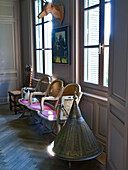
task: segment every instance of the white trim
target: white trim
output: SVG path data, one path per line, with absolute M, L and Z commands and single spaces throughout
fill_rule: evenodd
M 94 98 L 100 100 L 107 102 L 108 102 L 108 98 L 96 95 L 89 93 L 83 92 L 83 95 Z
M 80 66 L 79 59 L 79 0 L 76 0 L 76 83 L 80 83 L 79 80 L 79 64 Z
M 29 38 L 28 36 L 29 40 L 28 38 L 29 44 L 29 50 L 28 48 L 29 52 L 29 62 L 32 66 L 33 71 L 34 69 L 34 44 L 33 29 L 33 14 L 32 1 L 30 0 L 28 0 L 28 23 L 29 21 L 28 26 L 28 31 L 30 34 Z

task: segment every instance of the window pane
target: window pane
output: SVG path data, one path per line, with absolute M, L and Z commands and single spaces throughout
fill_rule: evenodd
M 85 11 L 84 18 L 85 23 L 84 24 L 84 45 L 98 45 L 99 43 L 99 7 L 97 7 L 97 8 Z
M 42 50 L 37 50 L 36 53 L 36 64 L 37 72 L 39 73 L 43 73 L 43 55 Z
M 53 0 L 48 0 L 46 1 L 51 3 L 52 1 Z
M 110 2 L 112 0 L 105 0 L 105 2 Z
M 105 6 L 105 20 L 104 33 L 104 43 L 105 45 L 109 45 L 110 31 L 110 13 L 111 7 L 110 3 L 106 3 Z
M 44 34 L 45 38 L 44 36 L 44 42 L 45 48 L 52 48 L 52 38 L 51 40 L 52 36 L 51 37 L 52 33 L 52 22 L 47 22 L 49 23 L 45 23 L 44 26 Z
M 99 0 L 84 0 L 84 8 L 86 8 L 94 5 L 99 4 Z
M 99 59 L 98 48 L 86 48 L 84 51 L 84 81 L 87 82 L 95 84 L 98 84 L 99 74 Z
M 48 15 L 44 17 L 44 22 L 49 21 L 53 20 L 52 19 L 52 14 L 50 12 Z
M 104 71 L 103 76 L 104 74 L 103 81 L 103 85 L 108 87 L 108 72 L 109 58 L 109 47 L 105 47 L 104 50 Z
M 50 12 L 48 15 L 44 17 L 44 22 L 52 20 L 52 16 Z M 52 1 L 53 0 L 48 0 L 46 1 L 51 3 Z
M 41 0 L 36 0 L 35 3 L 35 24 L 41 23 L 42 21 L 42 19 L 40 19 L 36 16 L 38 16 L 41 11 L 42 13 L 42 7 Z
M 48 74 L 52 76 L 52 50 L 45 50 L 45 74 Z
M 42 48 L 42 25 L 38 25 L 37 27 L 36 25 L 36 49 Z

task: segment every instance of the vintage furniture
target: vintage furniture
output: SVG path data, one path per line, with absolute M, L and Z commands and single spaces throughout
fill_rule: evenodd
M 39 128 L 40 126 L 40 134 L 49 133 L 53 131 L 54 123 L 56 120 L 56 112 L 58 104 L 60 100 L 61 92 L 62 94 L 63 85 L 63 81 L 61 80 L 54 80 L 49 86 L 46 92 L 42 93 L 43 92 L 35 92 L 31 93 L 30 98 L 30 102 L 31 104 L 27 106 L 30 110 L 34 111 L 32 115 L 32 123 L 30 124 L 37 125 L 37 123 Z M 37 96 L 35 95 L 42 95 L 43 97 L 41 99 L 41 103 L 39 102 L 37 102 L 33 104 L 32 101 L 33 96 Z
M 21 91 L 20 90 L 16 90 L 14 91 L 10 91 L 8 92 L 9 94 L 10 108 L 11 112 L 13 107 L 14 107 L 14 111 L 16 115 L 17 113 L 17 112 L 20 107 L 17 101 L 18 101 L 18 100 L 21 96 Z
M 41 103 L 36 103 L 32 104 L 32 100 L 33 96 L 39 96 L 39 95 L 43 97 L 41 99 L 43 103 L 44 99 L 48 101 L 54 101 L 50 104 L 51 103 L 47 103 L 47 105 L 57 105 L 56 102 L 58 101 L 59 97 L 61 94 L 61 92 L 63 88 L 63 82 L 64 81 L 60 80 L 57 79 L 53 81 L 48 87 L 46 91 L 47 92 L 35 92 L 31 93 L 30 98 L 30 106 L 29 104 L 28 108 L 34 110 L 34 111 L 38 110 L 42 110 L 44 108 L 41 108 Z
M 75 83 L 69 83 L 71 84 L 67 84 L 64 89 L 62 94 L 61 103 L 59 107 L 58 122 L 58 127 L 59 129 L 57 130 L 60 130 L 68 116 L 72 106 L 73 101 L 73 97 L 75 93 L 77 97 L 77 103 L 79 104 L 80 101 L 82 96 L 81 87 L 79 84 Z
M 22 103 L 25 104 L 27 101 L 29 105 L 31 103 L 27 100 L 26 102 L 23 95 L 23 91 L 27 88 L 28 91 L 29 89 L 30 93 L 32 92 L 36 92 L 40 91 L 45 92 L 46 91 L 48 86 L 50 82 L 50 77 L 48 76 L 46 76 L 38 80 L 38 82 L 35 88 L 29 87 L 25 87 L 21 89 L 21 91 Z M 25 103 L 23 102 L 24 100 L 25 102 Z
M 29 63 L 27 66 L 26 64 L 25 71 L 25 76 L 24 87 L 31 87 L 32 79 L 32 67 Z
M 19 108 L 19 106 L 18 99 L 21 98 L 21 91 L 19 90 L 11 90 L 13 91 L 8 91 L 9 95 L 10 109 L 11 111 L 14 106 L 14 111 L 16 115 Z M 29 87 L 31 87 L 32 73 L 32 66 L 30 65 L 26 65 L 25 72 L 25 82 L 24 86 Z
M 50 82 L 51 84 L 51 78 L 52 80 L 51 76 L 47 75 L 43 75 L 43 77 L 39 79 L 34 79 L 32 80 L 36 80 L 36 87 L 27 87 L 27 89 L 31 92 L 29 93 L 36 91 L 46 91 L 46 90 L 48 86 Z M 21 91 L 25 89 L 26 87 L 26 86 L 22 88 Z
M 67 108 L 64 101 L 63 106 L 62 105 L 62 101 L 64 96 L 67 101 L 68 98 L 68 102 L 70 99 L 71 103 L 72 103 L 73 99 L 74 91 L 77 94 L 78 98 L 78 102 L 79 102 L 82 95 L 80 86 L 77 84 L 73 83 L 69 84 L 65 87 L 63 89 L 61 94 L 57 100 L 56 104 L 54 106 L 52 105 L 47 104 L 49 103 L 45 103 L 48 99 L 49 101 L 49 97 L 43 97 L 41 103 L 41 110 L 37 111 L 38 116 L 41 118 L 43 123 L 42 122 L 43 129 L 46 129 L 46 122 L 53 122 L 52 126 L 50 127 L 52 128 L 47 130 L 49 131 L 45 131 L 46 132 L 52 132 L 55 126 L 54 126 L 55 124 L 57 129 L 56 132 L 57 134 L 60 129 L 60 121 L 62 126 L 62 120 L 64 124 L 65 119 L 63 119 L 64 115 L 62 118 L 60 115 L 60 114 L 64 113 Z M 68 105 L 68 110 L 70 110 L 70 109 L 72 105 L 72 104 L 69 107 Z M 61 108 L 64 107 L 63 112 L 61 112 Z M 60 106 L 59 102 L 60 104 L 61 102 L 61 107 Z M 55 100 L 53 99 L 51 98 L 51 100 Z M 60 120 L 61 117 L 62 119 Z M 44 133 L 44 130 L 43 132 Z
M 42 90 L 42 92 L 45 92 L 47 89 L 51 79 L 50 78 L 49 76 L 45 76 L 39 80 L 35 88 L 33 88 L 27 87 L 27 89 L 31 92 L 29 93 L 35 92 L 39 92 L 37 91 Z M 17 101 L 23 106 L 25 106 L 22 113 L 21 117 L 24 117 L 24 115 L 27 105 L 30 105 L 30 100 L 25 100 L 23 93 L 23 92 L 26 87 L 24 88 L 22 88 L 21 93 L 21 98 Z M 39 99 L 33 98 L 33 102 L 37 102 L 38 100 Z

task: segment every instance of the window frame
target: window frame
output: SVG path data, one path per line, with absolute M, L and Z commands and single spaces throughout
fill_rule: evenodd
M 51 44 L 51 48 L 45 48 L 44 45 L 45 44 L 44 39 L 45 39 L 44 32 L 45 32 L 44 29 L 44 25 L 49 22 L 52 22 L 52 20 L 46 21 L 45 22 L 43 17 L 42 20 L 42 22 L 37 24 L 35 22 L 35 1 L 37 0 L 34 0 L 33 3 L 33 13 L 34 11 L 33 19 L 33 23 L 34 33 L 33 32 L 34 39 L 34 71 L 33 69 L 35 77 L 39 77 L 39 78 L 43 76 L 41 75 L 47 75 L 49 74 L 45 73 L 45 57 L 46 59 L 45 55 L 45 51 L 47 50 L 51 50 L 52 52 L 52 41 Z M 36 51 L 39 51 L 37 50 L 41 50 L 43 54 L 43 73 L 41 73 L 37 72 L 37 65 L 36 56 L 37 58 L 36 54 Z M 42 25 L 42 48 L 36 48 L 36 26 L 39 26 L 37 25 Z M 41 6 L 41 11 L 43 11 L 43 0 L 41 3 L 42 7 Z M 51 38 L 52 40 L 52 37 Z
M 95 94 L 98 95 L 104 96 L 105 97 L 109 95 L 107 95 L 108 89 L 108 87 L 103 86 L 103 82 L 104 78 L 103 78 L 104 60 L 104 48 L 101 48 L 101 54 L 99 56 L 99 82 L 98 84 L 94 84 L 87 82 L 84 81 L 84 49 L 87 47 L 84 44 L 84 11 L 85 11 L 84 4 L 84 0 L 80 0 L 79 9 L 79 37 L 80 41 L 79 45 L 80 51 L 79 49 L 80 63 L 81 68 L 80 66 L 79 68 L 80 82 L 82 89 L 82 91 Z M 104 44 L 104 29 L 101 29 L 103 24 L 103 28 L 104 28 L 104 12 L 106 10 L 101 11 L 100 9 L 99 24 L 99 44 Z M 98 6 L 101 7 L 103 8 L 101 9 L 105 9 L 105 7 L 104 3 L 111 3 L 111 0 L 110 1 L 100 0 L 100 5 L 94 5 L 93 7 L 89 7 L 86 9 L 92 9 Z M 92 48 L 97 47 L 99 46 L 91 46 L 87 48 L 93 47 Z M 104 45 L 104 47 L 109 47 L 109 45 Z

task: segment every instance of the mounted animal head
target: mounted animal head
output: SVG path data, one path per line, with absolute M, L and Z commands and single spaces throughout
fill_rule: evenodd
M 60 22 L 61 25 L 64 15 L 64 10 L 63 6 L 55 3 L 45 3 L 44 8 L 43 6 L 43 10 L 38 16 L 38 18 L 42 18 L 50 13 L 51 13 L 54 17 L 55 18 Z

